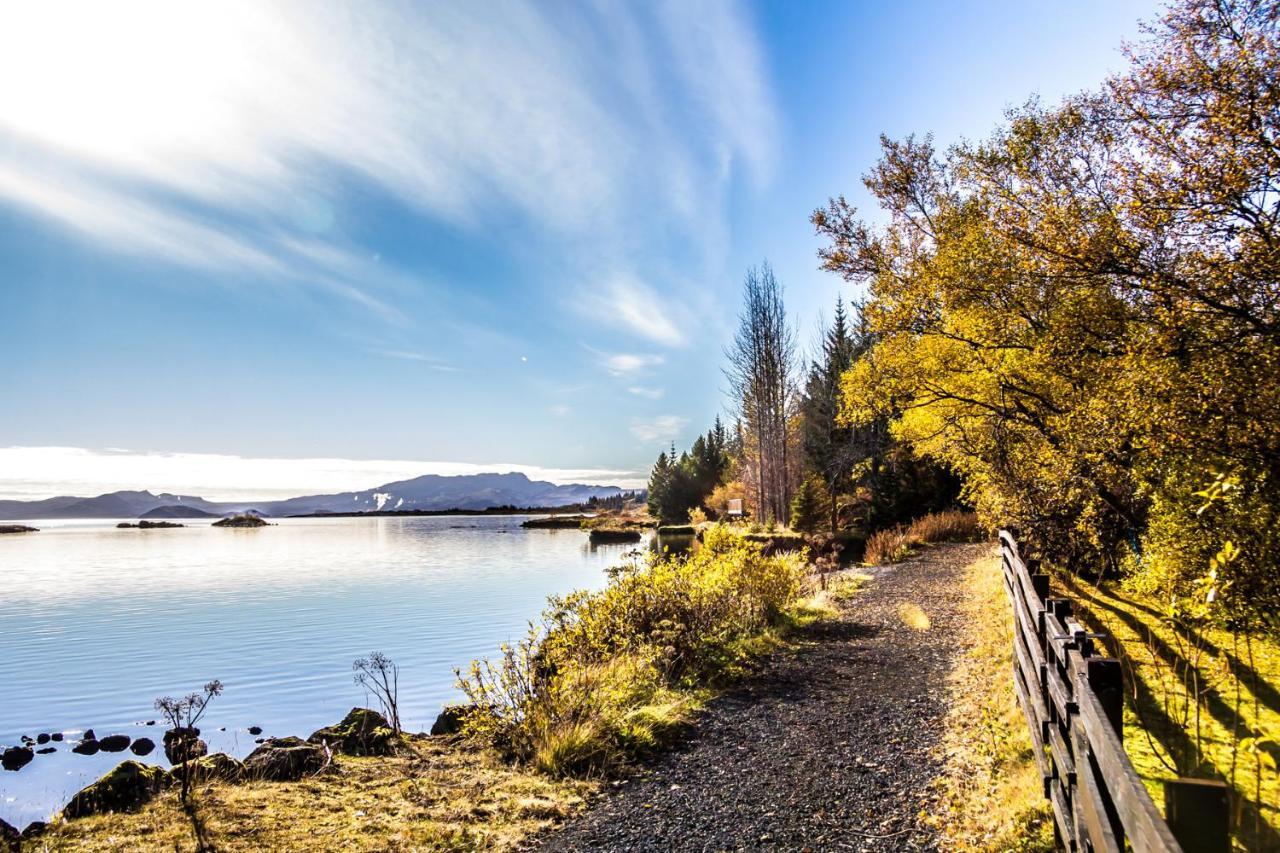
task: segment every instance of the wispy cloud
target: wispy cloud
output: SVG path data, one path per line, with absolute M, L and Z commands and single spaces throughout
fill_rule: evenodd
M 442 359 L 411 350 L 390 350 L 376 349 L 371 351 L 372 354 L 386 358 L 409 361 L 420 362 L 432 370 L 443 372 L 456 372 L 461 369 L 452 365 Z
M 587 295 L 581 302 L 583 311 L 597 320 L 625 330 L 655 343 L 670 346 L 682 345 L 686 340 L 681 321 L 684 312 L 643 283 L 625 276 L 619 276 L 605 286 L 590 288 Z
M 121 489 L 146 489 L 196 495 L 215 500 L 255 500 L 278 499 L 299 495 L 364 489 L 429 473 L 448 475 L 519 471 L 533 478 L 560 483 L 578 482 L 640 488 L 645 481 L 641 472 L 602 468 L 557 468 L 499 462 L 478 463 L 402 460 L 363 460 L 336 458 L 256 458 L 222 454 L 141 452 L 65 447 L 0 447 L 0 499 L 38 499 L 64 494 L 90 496 Z
M 446 6 L 397 3 L 355 3 L 321 10 L 307 0 L 230 0 L 208 5 L 153 0 L 46 0 L 0 5 L 0 79 L 23 82 L 0 89 L 0 200 L 48 218 L 112 249 L 189 266 L 301 280 L 381 308 L 379 276 L 345 242 L 342 189 L 348 178 L 363 179 L 426 216 L 465 228 L 479 228 L 494 211 L 514 212 L 597 267 L 623 270 L 604 290 L 618 324 L 657 344 L 678 345 L 685 336 L 656 293 L 627 269 L 645 265 L 635 223 L 646 218 L 696 234 L 723 215 L 712 206 L 736 171 L 763 180 L 773 159 L 773 106 L 750 21 L 737 3 L 580 4 L 494 3 Z
M 639 386 L 632 386 L 627 389 L 629 393 L 638 396 L 653 400 L 661 399 L 665 393 L 663 388 Z
M 589 348 L 598 356 L 605 369 L 615 376 L 620 377 L 631 376 L 646 370 L 663 364 L 666 360 L 663 356 L 655 354 L 633 353 L 605 353 Z
M 690 420 L 685 417 L 674 415 L 666 415 L 645 421 L 637 421 L 630 426 L 630 431 L 635 438 L 644 443 L 666 442 L 678 438 L 680 433 Z

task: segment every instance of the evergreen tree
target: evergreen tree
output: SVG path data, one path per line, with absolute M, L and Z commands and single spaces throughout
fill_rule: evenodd
M 827 497 L 823 481 L 817 477 L 811 475 L 802 482 L 791 504 L 791 526 L 794 530 L 805 533 L 817 532 L 825 520 Z
M 851 478 L 855 463 L 874 455 L 877 424 L 856 430 L 839 422 L 842 376 L 871 345 L 871 339 L 859 310 L 857 331 L 851 331 L 843 302 L 838 297 L 833 323 L 824 338 L 818 360 L 811 365 L 802 402 L 803 426 L 802 441 L 807 467 L 820 477 L 825 487 L 829 529 L 834 533 L 838 525 L 838 500 L 841 485 L 852 486 Z

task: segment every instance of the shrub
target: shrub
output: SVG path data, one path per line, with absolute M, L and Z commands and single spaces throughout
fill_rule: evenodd
M 759 547 L 719 525 L 707 529 L 701 548 L 689 555 L 657 555 L 614 569 L 607 587 L 595 592 L 580 591 L 552 599 L 540 620 L 518 644 L 504 646 L 497 662 L 475 661 L 458 683 L 477 710 L 468 717 L 465 732 L 517 759 L 558 775 L 599 773 L 666 740 L 685 716 L 695 690 L 714 681 L 739 661 L 744 645 L 782 622 L 785 610 L 799 595 L 805 566 L 799 557 L 765 556 Z
M 925 544 L 948 541 L 971 541 L 983 535 L 975 513 L 956 510 L 950 510 L 930 514 L 915 520 L 908 526 L 901 525 L 876 532 L 869 537 L 865 546 L 864 563 L 874 565 L 897 562 L 911 555 L 915 547 Z

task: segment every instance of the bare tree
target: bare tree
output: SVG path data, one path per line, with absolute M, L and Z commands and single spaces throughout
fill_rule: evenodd
M 763 519 L 784 523 L 788 521 L 795 460 L 789 459 L 792 434 L 791 423 L 796 401 L 796 338 L 794 330 L 788 326 L 781 287 L 767 262 L 758 270 L 749 270 L 744 281 L 744 300 L 734 340 L 726 352 L 728 363 L 725 373 L 729 381 L 737 412 L 744 425 L 744 454 L 756 501 L 757 515 Z
M 155 701 L 154 706 L 162 715 L 171 728 L 173 749 L 171 759 L 179 771 L 180 787 L 180 799 L 184 806 L 188 804 L 190 787 L 191 769 L 189 762 L 193 755 L 199 732 L 196 725 L 204 715 L 211 700 L 221 694 L 223 689 L 222 683 L 216 679 L 204 684 L 203 693 L 192 693 L 180 698 L 162 697 Z
M 398 666 L 382 652 L 374 651 L 366 658 L 357 659 L 353 663 L 354 681 L 368 690 L 374 695 L 393 730 L 398 735 L 402 732 L 398 710 Z

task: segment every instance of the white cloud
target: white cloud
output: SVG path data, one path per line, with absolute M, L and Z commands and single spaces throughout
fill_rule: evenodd
M 633 436 L 643 443 L 667 442 L 678 438 L 681 431 L 689 421 L 689 418 L 673 415 L 665 415 L 646 421 L 639 421 L 632 424 L 630 430 Z
M 603 288 L 592 288 L 581 302 L 584 312 L 596 319 L 631 332 L 655 343 L 671 346 L 681 345 L 685 342 L 683 312 L 658 296 L 653 289 L 633 279 L 620 275 Z
M 557 417 L 564 417 L 569 415 L 572 410 L 570 406 L 562 404 L 556 404 L 549 407 L 548 410 L 551 414 Z
M 550 482 L 618 485 L 625 488 L 642 488 L 646 480 L 638 472 L 603 468 L 564 469 L 512 463 L 469 463 L 403 460 L 359 460 L 336 458 L 257 458 L 218 454 L 115 451 L 68 447 L 0 447 L 0 499 L 37 499 L 67 494 L 89 496 L 122 489 L 145 489 L 195 495 L 214 500 L 257 500 L 280 499 L 299 495 L 359 490 L 430 473 L 448 475 L 517 471 Z
M 620 377 L 632 375 L 662 364 L 666 361 L 662 356 L 654 354 L 618 353 L 612 354 L 602 353 L 592 350 L 599 356 L 604 367 L 612 374 Z
M 150 0 L 43 0 L 0 4 L 0 78 L 13 84 L 0 86 L 0 199 L 52 219 L 113 250 L 236 274 L 244 270 L 305 280 L 358 300 L 376 299 L 380 279 L 344 244 L 342 188 L 349 176 L 363 177 L 420 213 L 466 228 L 479 228 L 496 211 L 512 211 L 574 247 L 591 247 L 586 264 L 625 271 L 650 253 L 636 223 L 656 220 L 700 245 L 699 233 L 723 230 L 723 214 L 713 209 L 738 165 L 758 181 L 767 176 L 774 154 L 774 108 L 756 39 L 741 7 L 731 2 L 636 4 L 437 4 L 235 0 L 206 4 Z M 619 323 L 655 343 L 678 344 L 683 338 L 677 318 L 653 308 L 654 292 L 624 273 L 607 290 Z
M 638 396 L 653 400 L 661 399 L 665 393 L 663 388 L 639 386 L 632 386 L 627 389 L 629 393 Z
M 371 350 L 372 354 L 386 358 L 409 361 L 421 362 L 429 369 L 442 372 L 457 372 L 461 369 L 449 364 L 441 359 L 411 350 L 391 350 L 377 349 Z

